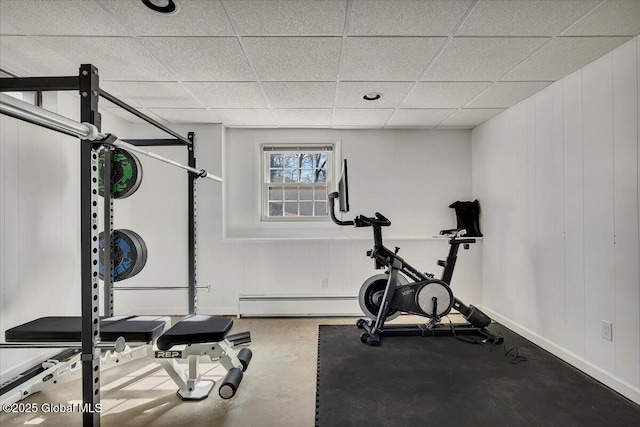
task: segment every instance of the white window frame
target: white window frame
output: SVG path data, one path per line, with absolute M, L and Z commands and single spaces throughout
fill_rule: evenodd
M 335 169 L 336 159 L 339 155 L 339 141 L 333 140 L 329 141 L 305 140 L 295 140 L 295 142 L 289 141 L 275 141 L 263 142 L 259 144 L 261 164 L 260 183 L 261 204 L 260 202 L 260 218 L 262 222 L 275 223 L 325 222 L 330 220 L 328 202 L 327 200 L 323 200 L 326 204 L 326 215 L 318 216 L 269 216 L 269 188 L 274 186 L 306 188 L 322 187 L 326 186 L 329 195 L 335 179 Z M 326 183 L 270 183 L 270 170 L 269 155 L 275 153 L 293 153 L 291 152 L 318 153 L 327 153 Z M 314 200 L 308 200 L 315 205 L 315 189 L 312 193 Z M 298 192 L 298 199 L 290 201 L 300 204 L 299 191 Z M 283 194 L 283 205 L 287 202 Z

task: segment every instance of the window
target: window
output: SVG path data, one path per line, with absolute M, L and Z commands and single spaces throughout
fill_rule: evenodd
M 321 145 L 292 146 L 280 145 L 262 145 L 263 165 L 262 220 L 297 220 L 324 219 L 328 218 L 327 203 L 327 194 L 333 171 L 333 161 L 334 145 Z

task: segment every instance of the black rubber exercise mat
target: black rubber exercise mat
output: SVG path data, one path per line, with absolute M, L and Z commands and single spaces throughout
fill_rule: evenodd
M 318 369 L 316 407 L 316 427 L 431 426 L 559 426 L 640 426 L 640 406 L 624 398 L 542 349 L 502 326 L 494 324 L 491 329 L 504 335 L 505 345 L 472 344 L 450 337 L 384 337 L 381 347 L 371 347 L 359 341 L 360 331 L 353 325 L 320 325 L 319 332 Z

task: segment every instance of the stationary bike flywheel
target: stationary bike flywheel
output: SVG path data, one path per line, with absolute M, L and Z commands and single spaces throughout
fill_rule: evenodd
M 434 299 L 436 304 L 435 309 L 435 315 L 439 317 L 446 316 L 450 311 L 454 302 L 453 294 L 449 286 L 443 281 L 437 279 L 433 279 L 425 282 L 417 291 L 415 295 L 415 302 L 426 315 L 426 316 L 430 318 L 434 317 Z
M 378 274 L 367 279 L 361 286 L 359 294 L 359 304 L 364 314 L 368 317 L 375 320 L 378 314 L 384 293 L 389 277 L 387 274 Z M 400 311 L 390 310 L 386 320 L 392 320 L 398 317 L 401 313 Z M 403 276 L 398 274 L 398 286 L 403 286 L 408 284 L 408 280 Z

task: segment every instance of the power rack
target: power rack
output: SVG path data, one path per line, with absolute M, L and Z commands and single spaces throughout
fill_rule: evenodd
M 82 397 L 85 410 L 82 414 L 84 426 L 100 426 L 100 413 L 96 409 L 100 401 L 100 352 L 95 351 L 100 348 L 99 277 L 98 270 L 99 261 L 98 198 L 98 160 L 99 150 L 104 150 L 104 236 L 111 236 L 113 229 L 113 201 L 110 178 L 111 148 L 104 148 L 101 142 L 83 138 L 80 145 L 80 237 L 81 259 L 81 317 L 82 327 L 80 344 L 82 371 Z M 78 76 L 32 77 L 20 77 L 0 78 L 0 92 L 11 92 L 78 91 L 80 98 L 80 121 L 94 126 L 101 132 L 101 116 L 98 110 L 99 97 L 104 98 L 173 137 L 169 139 L 137 139 L 124 141 L 135 146 L 186 146 L 188 151 L 188 168 L 175 164 L 185 169 L 192 169 L 188 177 L 188 276 L 187 281 L 189 314 L 197 313 L 197 279 L 196 260 L 197 256 L 196 233 L 197 212 L 196 207 L 196 179 L 207 174 L 205 170 L 199 175 L 193 172 L 197 167 L 196 146 L 196 135 L 191 131 L 186 138 L 135 109 L 119 99 L 100 89 L 98 68 L 90 64 L 81 64 Z M 105 316 L 112 316 L 114 312 L 113 290 L 113 268 L 110 251 L 104 250 L 104 269 L 111 265 L 111 274 L 104 274 L 105 298 L 103 308 Z M 79 136 L 63 128 L 19 116 L 23 120 L 72 136 Z M 246 332 L 227 337 L 237 343 L 250 343 L 250 334 Z

